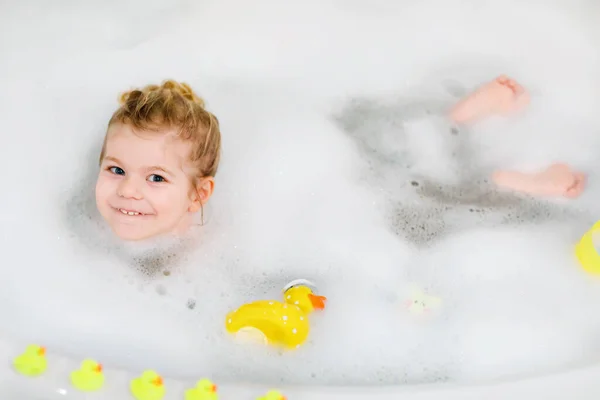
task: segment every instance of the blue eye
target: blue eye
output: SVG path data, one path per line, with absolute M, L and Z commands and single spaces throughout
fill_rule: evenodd
M 110 167 L 109 170 L 112 173 L 118 175 L 125 175 L 125 171 L 122 168 L 118 167 Z
M 164 182 L 166 181 L 164 177 L 161 176 L 156 174 L 153 174 L 148 177 L 148 179 L 149 181 L 154 182 Z

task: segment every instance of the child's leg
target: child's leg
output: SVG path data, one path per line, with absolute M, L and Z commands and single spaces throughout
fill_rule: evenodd
M 527 91 L 519 84 L 513 80 L 505 76 L 501 76 L 479 88 L 456 104 L 451 111 L 450 115 L 451 119 L 457 123 L 469 123 L 493 115 L 505 115 L 519 111 L 525 108 L 529 103 L 530 97 Z
M 520 111 L 529 104 L 530 97 L 526 90 L 515 81 L 505 76 L 501 76 L 481 87 L 471 94 L 457 103 L 451 111 L 450 118 L 457 123 L 469 123 L 493 115 L 506 115 Z M 526 173 L 515 171 L 501 170 L 494 173 L 493 180 L 497 185 L 508 189 L 540 196 L 562 196 L 574 198 L 580 195 L 584 188 L 585 178 L 583 174 L 572 170 L 569 166 L 562 164 L 554 164 L 544 170 L 536 173 Z
M 574 171 L 568 166 L 564 164 L 554 164 L 540 172 L 534 173 L 524 173 L 516 171 L 502 170 L 496 171 L 493 175 L 493 180 L 498 186 L 536 196 L 551 196 L 555 197 L 562 196 L 570 198 L 576 198 L 582 193 L 585 183 L 585 178 L 584 174 Z

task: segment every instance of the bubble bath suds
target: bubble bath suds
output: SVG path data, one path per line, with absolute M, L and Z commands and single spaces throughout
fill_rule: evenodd
M 437 381 L 468 381 L 544 372 L 598 360 L 600 284 L 581 271 L 573 259 L 572 244 L 599 215 L 597 173 L 600 144 L 598 31 L 593 24 L 600 15 L 595 1 L 527 1 L 432 0 L 421 2 L 375 0 L 287 2 L 129 0 L 125 5 L 117 1 L 4 5 L 0 18 L 3 143 L 4 190 L 1 197 L 3 229 L 2 332 L 20 340 L 42 342 L 53 350 L 77 357 L 98 357 L 105 365 L 135 369 L 156 368 L 169 377 L 211 376 L 214 380 L 304 384 L 392 384 Z M 122 90 L 168 78 L 188 81 L 223 122 L 224 152 L 215 195 L 207 210 L 208 223 L 182 243 L 153 243 L 144 247 L 116 245 L 100 222 L 92 200 L 97 158 L 106 123 Z M 310 278 L 329 299 L 327 311 L 314 317 L 310 343 L 290 354 L 235 345 L 224 333 L 224 314 L 246 301 L 280 297 L 280 288 L 291 279 Z M 464 92 L 501 73 L 513 75 L 532 91 L 533 104 L 526 116 L 471 129 L 452 126 L 444 120 L 444 110 Z M 578 201 L 537 201 L 496 191 L 486 180 L 490 170 L 499 167 L 533 168 L 557 160 L 571 163 L 589 174 L 589 190 Z M 440 306 L 427 319 L 411 315 L 403 306 L 412 284 L 441 299 Z

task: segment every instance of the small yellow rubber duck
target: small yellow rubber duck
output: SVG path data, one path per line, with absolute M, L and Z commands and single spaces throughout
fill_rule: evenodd
M 139 377 L 132 380 L 130 386 L 130 390 L 136 400 L 161 400 L 165 395 L 166 390 L 164 386 L 162 378 L 155 371 L 147 370 Z
M 251 342 L 281 346 L 285 348 L 292 349 L 299 347 L 307 339 L 310 329 L 308 315 L 316 309 L 321 310 L 325 308 L 326 297 L 315 295 L 311 286 L 315 287 L 308 281 L 301 279 L 289 283 L 283 290 L 284 302 L 263 300 L 246 304 L 226 315 L 226 330 L 235 335 L 238 341 Z
M 104 384 L 104 377 L 102 365 L 95 361 L 90 359 L 86 359 L 81 364 L 80 369 L 72 372 L 71 375 L 71 382 L 74 387 L 82 391 L 90 392 L 101 389 Z
M 30 345 L 26 347 L 26 351 L 14 359 L 13 366 L 22 375 L 33 377 L 43 374 L 47 368 L 47 362 L 45 354 L 46 352 L 45 348 L 37 345 Z
M 217 387 L 215 384 L 208 379 L 203 379 L 198 381 L 195 387 L 187 390 L 185 394 L 185 400 L 218 400 Z
M 267 394 L 263 396 L 258 398 L 257 400 L 286 400 L 286 397 L 280 392 L 276 390 L 272 390 L 267 393 Z
M 416 315 L 428 314 L 434 310 L 438 309 L 441 305 L 442 301 L 439 297 L 432 296 L 427 294 L 418 286 L 414 284 L 410 286 L 410 294 L 409 298 L 405 302 L 405 306 L 410 313 Z

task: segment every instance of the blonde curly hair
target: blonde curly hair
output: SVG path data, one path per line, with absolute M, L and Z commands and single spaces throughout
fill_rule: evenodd
M 157 131 L 163 129 L 172 129 L 177 132 L 177 136 L 182 140 L 191 142 L 192 146 L 190 161 L 196 169 L 195 179 L 215 176 L 218 168 L 221 152 L 221 136 L 219 122 L 215 115 L 205 109 L 205 102 L 201 97 L 197 96 L 188 84 L 166 79 L 161 85 L 148 85 L 140 89 L 136 89 L 125 92 L 120 97 L 120 106 L 113 114 L 107 127 L 117 123 L 127 124 L 140 131 Z M 105 137 L 100 156 L 100 164 L 105 157 L 107 137 Z

